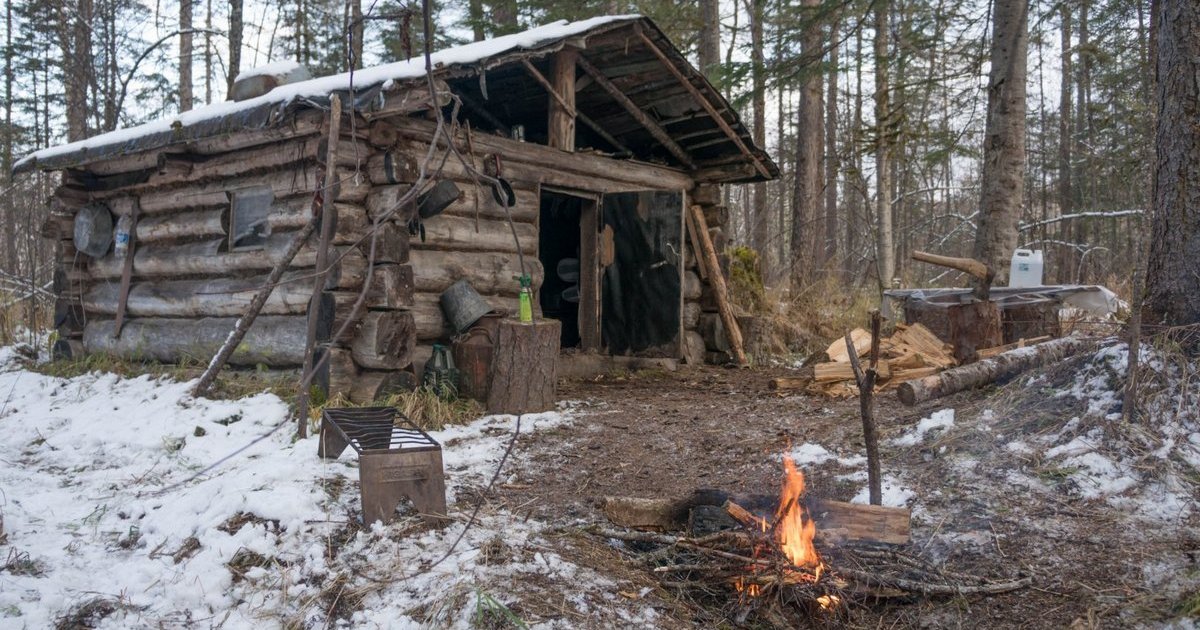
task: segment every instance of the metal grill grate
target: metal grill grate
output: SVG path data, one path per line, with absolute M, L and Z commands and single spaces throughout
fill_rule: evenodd
M 440 448 L 437 442 L 394 407 L 370 407 L 366 408 L 328 408 L 323 411 L 322 420 L 324 426 L 332 428 L 358 453 L 388 451 L 415 451 Z

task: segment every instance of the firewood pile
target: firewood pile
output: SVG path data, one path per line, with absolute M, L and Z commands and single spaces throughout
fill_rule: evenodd
M 921 323 L 907 324 L 897 323 L 891 337 L 881 339 L 876 392 L 893 389 L 908 381 L 933 375 L 957 364 L 952 346 L 944 342 Z M 810 393 L 839 398 L 857 396 L 858 391 L 847 345 L 843 338 L 838 338 L 823 352 L 811 357 L 798 376 L 772 379 L 770 387 L 777 390 L 802 390 Z M 848 334 L 859 357 L 866 357 L 871 347 L 871 333 L 859 327 Z

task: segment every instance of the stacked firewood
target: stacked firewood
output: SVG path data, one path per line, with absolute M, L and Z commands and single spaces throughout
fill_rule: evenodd
M 952 346 L 944 342 L 927 328 L 919 323 L 909 324 L 897 323 L 891 337 L 880 339 L 880 359 L 878 363 L 876 391 L 897 388 L 904 382 L 932 375 L 957 364 Z M 850 361 L 848 345 L 842 337 L 833 341 L 825 351 L 810 358 L 797 376 L 772 379 L 769 385 L 773 390 L 800 390 L 833 397 L 850 397 L 858 394 L 853 367 Z M 859 357 L 866 357 L 871 347 L 871 332 L 858 327 L 848 335 Z

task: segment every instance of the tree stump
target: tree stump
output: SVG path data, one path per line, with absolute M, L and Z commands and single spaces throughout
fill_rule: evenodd
M 977 350 L 1002 345 L 1004 341 L 1001 312 L 998 305 L 991 301 L 976 301 L 951 306 L 947 309 L 950 337 L 949 342 L 954 346 L 954 356 L 960 365 L 974 362 L 977 358 Z
M 487 413 L 521 414 L 548 411 L 554 408 L 556 401 L 557 362 L 561 335 L 561 324 L 558 320 L 544 319 L 525 324 L 511 318 L 500 322 L 491 368 L 491 382 L 487 402 Z

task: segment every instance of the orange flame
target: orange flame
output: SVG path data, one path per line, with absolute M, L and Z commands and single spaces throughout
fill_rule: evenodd
M 801 502 L 805 489 L 805 481 L 803 473 L 798 470 L 792 457 L 784 455 L 785 476 L 780 498 L 780 503 L 775 518 L 778 523 L 776 533 L 781 548 L 787 558 L 797 567 L 812 568 L 818 578 L 822 568 L 821 559 L 813 544 L 816 530 L 815 524 Z

